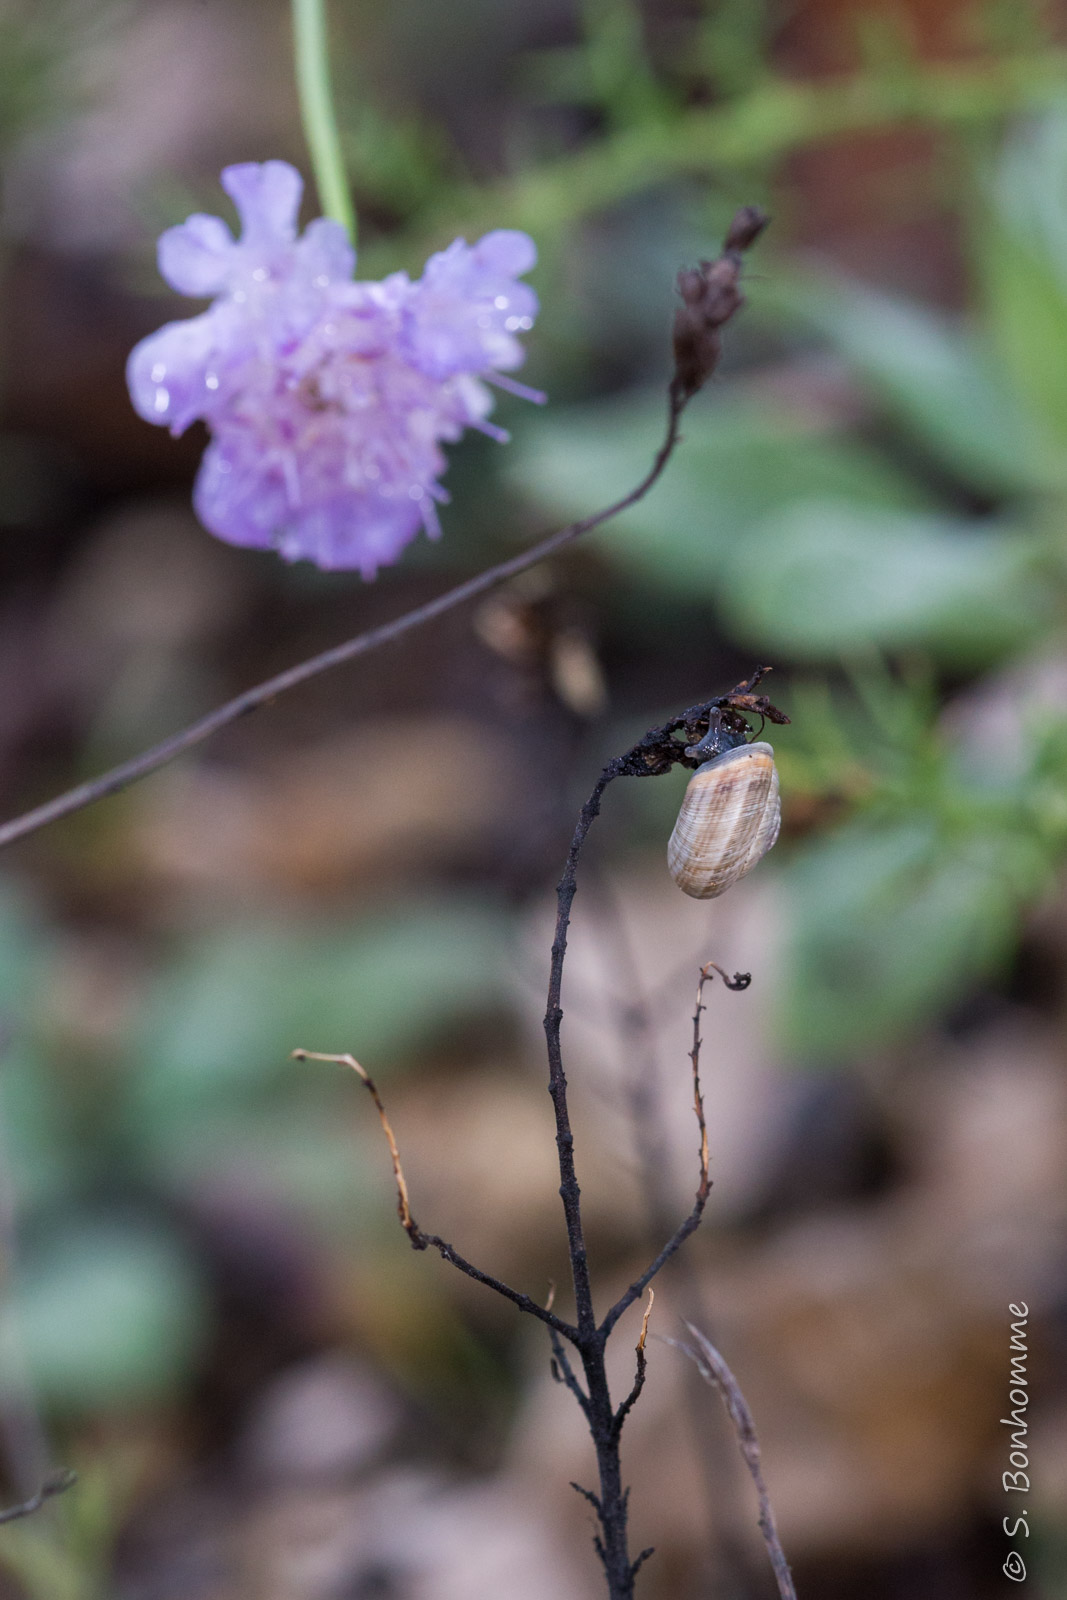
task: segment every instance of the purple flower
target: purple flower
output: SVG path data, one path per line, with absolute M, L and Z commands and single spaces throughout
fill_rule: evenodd
M 503 440 L 508 436 L 486 420 L 494 402 L 482 379 L 539 402 L 544 397 L 500 375 L 525 359 L 517 335 L 531 327 L 538 308 L 535 293 L 516 279 L 534 265 L 536 249 L 525 233 L 497 230 L 470 247 L 461 239 L 430 259 L 419 282 L 397 272 L 381 282 L 353 282 L 355 255 L 340 223 L 320 218 L 296 236 L 302 179 L 288 163 L 275 161 L 225 168 L 221 182 L 236 204 L 243 230 L 236 242 L 222 219 L 197 213 L 159 239 L 159 271 L 172 286 L 189 295 L 215 297 L 202 315 L 167 325 L 135 346 L 126 368 L 130 393 L 139 415 L 180 435 L 195 419 L 204 419 L 213 435 L 195 483 L 194 504 L 207 529 L 233 544 L 275 548 L 287 560 L 306 558 L 327 569 L 357 568 L 370 579 L 423 529 L 433 538 L 439 534 L 435 503 L 448 498 L 437 480 L 447 465 L 439 442 L 457 440 L 469 426 Z

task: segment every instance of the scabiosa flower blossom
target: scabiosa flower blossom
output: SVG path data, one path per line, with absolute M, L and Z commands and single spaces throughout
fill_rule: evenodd
M 287 560 L 306 558 L 327 569 L 357 568 L 366 579 L 395 558 L 423 527 L 432 538 L 439 534 L 435 503 L 448 498 L 437 480 L 447 465 L 439 442 L 456 440 L 470 426 L 504 441 L 508 435 L 487 420 L 493 401 L 483 379 L 538 402 L 544 397 L 502 375 L 525 359 L 516 334 L 531 328 L 538 307 L 535 293 L 517 280 L 537 259 L 533 242 L 520 231 L 492 231 L 471 247 L 462 238 L 429 260 L 420 281 L 398 272 L 380 282 L 353 282 L 355 254 L 340 223 L 319 218 L 298 238 L 296 220 L 302 188 L 301 175 L 288 163 L 273 161 L 225 168 L 221 182 L 236 204 L 243 230 L 238 241 L 220 218 L 198 214 L 160 236 L 159 265 L 163 277 L 183 294 L 215 297 L 204 314 L 168 324 L 136 345 L 129 359 L 126 378 L 139 415 L 180 435 L 195 419 L 204 419 L 212 434 L 194 489 L 194 507 L 208 530 L 233 544 L 275 548 Z

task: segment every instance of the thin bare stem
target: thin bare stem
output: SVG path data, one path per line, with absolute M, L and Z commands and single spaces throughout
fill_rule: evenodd
M 603 917 L 599 933 L 611 951 L 601 1009 L 618 1031 L 627 1067 L 625 1081 L 628 1117 L 640 1169 L 647 1214 L 646 1233 L 653 1246 L 670 1233 L 675 1220 L 659 1056 L 659 1027 L 669 1001 L 672 1011 L 679 977 L 701 966 L 698 957 L 690 956 L 649 992 L 621 902 L 613 896 L 611 883 L 603 882 L 609 914 Z M 688 1397 L 683 1410 L 706 1492 L 705 1521 L 706 1545 L 704 1559 L 690 1572 L 686 1593 L 694 1596 L 722 1592 L 746 1593 L 758 1587 L 750 1549 L 737 1533 L 737 1492 L 730 1441 L 702 1421 L 703 1380 L 695 1365 L 686 1366 Z M 703 1281 L 684 1250 L 671 1263 L 684 1319 L 706 1326 Z M 737 974 L 733 980 L 716 967 L 729 988 L 746 987 L 749 975 Z
M 655 1295 L 654 1291 L 650 1287 L 648 1303 L 643 1316 L 640 1334 L 636 1350 L 639 1355 L 644 1353 L 647 1337 L 649 1322 L 654 1303 Z
M 621 1432 L 625 1419 L 643 1390 L 647 1371 L 646 1344 L 649 1321 L 655 1298 L 654 1290 L 650 1287 L 648 1292 L 649 1298 L 643 1317 L 639 1338 L 635 1348 L 636 1360 L 636 1372 L 634 1384 L 615 1414 L 615 1431 L 617 1437 Z
M 754 243 L 769 219 L 756 207 L 744 207 L 735 215 L 719 258 L 678 275 L 678 288 L 683 302 L 676 312 L 674 332 L 674 368 L 667 390 L 667 422 L 664 437 L 647 471 L 633 488 L 605 508 L 553 532 L 523 552 L 480 573 L 400 617 L 312 657 L 246 691 L 152 747 L 92 779 L 0 826 L 0 847 L 129 786 L 277 696 L 333 668 L 395 640 L 523 572 L 641 500 L 660 478 L 678 442 L 680 418 L 689 400 L 712 375 L 720 354 L 722 329 L 745 301 L 740 286 L 744 252 Z M 325 74 L 323 0 L 299 0 L 298 8 L 318 30 L 319 63 Z
M 691 1322 L 684 1324 L 697 1344 L 696 1349 L 682 1341 L 666 1338 L 662 1341 L 681 1350 L 691 1358 L 706 1381 L 719 1392 L 735 1429 L 741 1451 L 756 1488 L 759 1502 L 759 1525 L 776 1578 L 780 1600 L 796 1600 L 796 1593 L 790 1569 L 780 1542 L 775 1516 L 762 1471 L 760 1444 L 751 1413 L 736 1379 L 722 1356 L 706 1337 Z
M 557 1334 L 574 1341 L 577 1330 L 553 1313 L 549 1306 L 541 1306 L 530 1297 L 473 1265 L 449 1243 L 437 1235 L 424 1232 L 417 1224 L 412 1213 L 396 1140 L 374 1080 L 351 1054 L 329 1054 L 298 1048 L 291 1052 L 291 1059 L 329 1062 L 347 1066 L 356 1072 L 373 1099 L 389 1147 L 398 1194 L 398 1216 L 414 1250 L 432 1248 L 464 1274 L 506 1298 L 520 1310 L 539 1319 Z
M 637 1574 L 643 1565 L 655 1552 L 655 1547 L 650 1546 L 641 1551 L 633 1563 L 631 1569 L 631 1577 L 635 1579 Z
M 549 1065 L 549 1091 L 554 1107 L 561 1196 L 563 1204 L 577 1313 L 577 1330 L 586 1342 L 596 1331 L 587 1254 L 580 1208 L 580 1190 L 575 1173 L 573 1132 L 570 1125 L 566 1077 L 563 1065 L 560 1034 L 563 1014 L 561 1002 L 562 982 L 571 910 L 577 887 L 576 875 L 579 856 L 589 829 L 599 813 L 604 790 L 615 775 L 614 764 L 608 764 L 582 809 L 571 844 L 564 872 L 557 888 L 557 920 L 552 948 L 548 998 L 544 1022 Z
M 680 417 L 686 401 L 670 393 L 666 434 L 649 470 L 632 490 L 603 510 L 565 526 L 514 557 L 480 573 L 431 600 L 378 627 L 369 630 L 277 674 L 241 694 L 152 747 L 0 826 L 0 847 L 8 845 L 49 824 L 123 790 L 279 696 L 321 674 L 394 641 L 531 568 L 586 533 L 608 521 L 640 500 L 660 478 L 678 442 Z
M 584 1366 L 588 1403 L 583 1405 L 597 1457 L 600 1480 L 600 1496 L 581 1490 L 597 1507 L 601 1533 L 595 1542 L 605 1570 L 611 1600 L 632 1600 L 636 1572 L 648 1553 L 630 1561 L 627 1534 L 627 1493 L 622 1486 L 619 1444 L 622 1426 L 643 1385 L 645 1376 L 644 1329 L 637 1353 L 637 1376 L 630 1394 L 617 1410 L 611 1399 L 605 1363 L 606 1342 L 617 1321 L 700 1222 L 710 1188 L 706 1130 L 699 1079 L 700 1019 L 704 986 L 720 968 L 709 962 L 701 971 L 694 1022 L 693 1071 L 695 1109 L 700 1130 L 700 1180 L 693 1210 L 635 1285 L 631 1286 L 598 1326 L 594 1309 L 574 1159 L 574 1147 L 561 1049 L 562 981 L 580 855 L 609 783 L 622 776 L 651 776 L 665 773 L 675 764 L 697 764 L 686 752 L 696 729 L 709 727 L 711 716 L 731 715 L 741 720 L 752 713 L 786 721 L 784 715 L 754 691 L 767 669 L 758 667 L 750 679 L 727 695 L 695 707 L 651 732 L 604 768 L 580 814 L 557 891 L 557 918 L 551 956 L 548 999 L 544 1021 L 549 1067 L 549 1090 L 555 1114 L 557 1151 L 577 1313 L 575 1344 Z M 723 977 L 730 988 L 747 988 L 748 976 Z M 674 737 L 684 729 L 684 744 Z
M 356 1072 L 373 1099 L 389 1147 L 398 1194 L 398 1213 L 402 1226 L 410 1236 L 418 1231 L 411 1213 L 407 1185 L 403 1172 L 396 1140 L 377 1087 L 362 1065 L 350 1054 L 329 1054 L 298 1048 L 291 1052 L 291 1059 L 303 1061 L 308 1060 L 346 1065 Z
M 632 1600 L 635 1568 L 629 1556 L 627 1532 L 627 1492 L 622 1485 L 619 1440 L 621 1425 L 611 1398 L 605 1362 L 606 1338 L 597 1327 L 581 1212 L 561 1044 L 562 984 L 571 912 L 577 888 L 577 864 L 588 832 L 599 813 L 606 785 L 622 774 L 653 770 L 645 758 L 645 746 L 660 736 L 653 764 L 666 771 L 682 750 L 675 741 L 668 750 L 661 741 L 669 736 L 662 729 L 607 765 L 580 813 L 557 892 L 557 917 L 551 955 L 548 997 L 544 1023 L 549 1066 L 549 1092 L 553 1103 L 560 1182 L 575 1296 L 577 1335 L 574 1341 L 582 1362 L 586 1383 L 585 1399 L 581 1403 L 596 1454 L 600 1494 L 571 1484 L 595 1508 L 601 1532 L 594 1536 L 594 1547 L 604 1569 L 610 1600 Z M 637 1358 L 643 1383 L 644 1351 Z
M 0 1511 L 0 1524 L 8 1523 L 34 1514 L 42 1508 L 46 1501 L 69 1490 L 77 1481 L 77 1474 L 68 1469 L 58 1472 L 45 1480 L 35 1494 L 22 1503 Z
M 641 1276 L 633 1282 L 606 1315 L 601 1325 L 601 1332 L 607 1337 L 621 1316 L 640 1295 L 665 1264 L 699 1225 L 711 1188 L 706 1122 L 699 1073 L 701 1043 L 700 1018 L 705 1008 L 703 998 L 704 988 L 714 972 L 720 973 L 729 988 L 742 989 L 748 986 L 748 974 L 736 974 L 732 981 L 715 962 L 708 962 L 701 969 L 693 1021 L 693 1044 L 690 1053 L 692 1068 L 694 1107 L 700 1135 L 699 1155 L 700 1177 L 692 1210 Z

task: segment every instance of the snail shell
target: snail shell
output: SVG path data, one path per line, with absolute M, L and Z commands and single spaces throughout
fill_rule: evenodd
M 779 782 L 770 744 L 755 742 L 724 751 L 697 768 L 689 782 L 668 847 L 668 867 L 675 882 L 687 895 L 702 899 L 716 897 L 734 884 L 771 849 L 778 836 L 780 821 Z

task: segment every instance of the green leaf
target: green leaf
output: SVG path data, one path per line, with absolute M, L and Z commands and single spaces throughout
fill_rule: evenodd
M 852 650 L 875 645 L 889 650 L 921 646 L 943 661 L 968 666 L 990 661 L 1039 632 L 1052 618 L 1051 598 L 1032 570 L 1030 546 L 1006 531 L 992 533 L 955 520 L 811 501 L 769 518 L 736 547 L 723 571 L 722 604 L 736 635 L 746 642 L 802 660 L 833 659 Z
M 206 1299 L 194 1262 L 171 1232 L 138 1221 L 102 1219 L 71 1222 L 24 1252 L 17 1280 L 15 1311 L 37 1389 L 46 1403 L 63 1409 L 86 1410 L 136 1405 L 171 1393 L 188 1375 L 206 1333 Z
M 593 535 L 605 555 L 636 572 L 641 579 L 687 598 L 716 595 L 723 561 L 751 524 L 772 510 L 803 498 L 834 498 L 879 507 L 921 507 L 925 502 L 917 489 L 876 452 L 858 444 L 814 432 L 795 415 L 735 398 L 698 403 L 686 414 L 683 440 L 663 478 L 646 498 Z M 608 504 L 637 479 L 645 463 L 650 463 L 665 424 L 663 396 L 645 394 L 576 408 L 529 424 L 518 437 L 509 468 L 519 489 L 561 519 L 586 515 Z
M 1048 865 L 1039 848 L 1001 831 L 940 829 L 932 819 L 915 818 L 881 826 L 861 819 L 797 853 L 784 873 L 789 931 L 788 966 L 782 989 L 780 1025 L 786 1047 L 802 1058 L 839 1062 L 881 1045 L 930 1020 L 1004 960 L 1015 939 L 1019 905 L 1036 890 Z
M 1005 373 L 1025 403 L 1031 434 L 1043 435 L 1049 455 L 1054 455 L 1060 486 L 1067 475 L 1067 262 L 1067 113 L 1059 112 L 1025 128 L 1006 145 L 991 191 L 991 204 L 978 215 L 973 232 L 974 255 L 983 291 L 985 316 Z
M 1057 271 L 1033 249 L 1005 229 L 991 225 L 983 231 L 982 267 L 987 315 L 995 343 L 1005 369 L 1023 399 L 1031 436 L 1045 439 L 1047 454 L 1058 454 L 1058 475 L 1047 474 L 1053 485 L 1062 486 L 1067 469 L 1064 453 L 1067 448 L 1067 293 Z
M 777 307 L 817 328 L 862 375 L 885 406 L 931 453 L 967 483 L 992 494 L 1012 494 L 1063 482 L 1064 465 L 1039 448 L 1013 387 L 1011 372 L 999 369 L 994 348 L 975 334 L 930 309 L 876 292 L 845 279 L 823 280 L 799 279 L 774 291 Z

